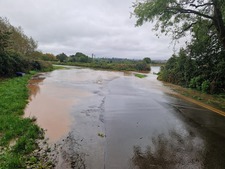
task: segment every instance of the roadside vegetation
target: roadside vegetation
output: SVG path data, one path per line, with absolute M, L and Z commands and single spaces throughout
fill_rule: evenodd
M 37 53 L 36 48 L 37 50 L 37 42 L 34 41 L 32 37 L 29 37 L 25 35 L 21 27 L 17 28 L 11 25 L 7 19 L 5 18 L 1 18 L 0 16 L 0 77 L 12 77 L 16 75 L 16 72 L 22 72 L 27 73 L 31 70 L 35 70 L 40 71 L 45 70 L 49 70 L 53 69 L 51 63 L 47 62 L 40 58 L 35 55 Z M 49 55 L 47 54 L 42 54 L 45 55 Z
M 178 54 L 174 54 L 167 62 L 166 64 L 162 66 L 158 78 L 163 81 L 179 85 L 184 87 L 193 89 L 204 93 L 217 94 L 224 98 L 225 88 L 225 11 L 225 1 L 220 0 L 216 1 L 215 0 L 201 1 L 182 1 L 176 0 L 172 1 L 162 0 L 151 0 L 153 1 L 143 0 L 145 1 L 134 3 L 134 14 L 137 19 L 136 25 L 140 26 L 147 22 L 156 21 L 155 30 L 161 30 L 162 33 L 171 34 L 174 41 L 189 34 L 190 41 L 186 41 L 186 46 L 181 49 Z
M 14 78 L 1 80 L 0 85 L 0 125 L 0 168 L 4 169 L 27 168 L 27 166 L 32 166 L 37 168 L 45 165 L 43 163 L 41 160 L 41 156 L 33 156 L 32 153 L 35 150 L 40 148 L 37 141 L 44 138 L 44 134 L 43 130 L 34 123 L 35 119 L 29 118 L 23 118 L 24 109 L 27 103 L 28 98 L 29 94 L 28 93 L 27 84 L 32 74 L 21 77 L 16 77 Z M 51 166 L 50 162 L 47 166 Z
M 56 57 L 58 60 L 58 62 L 53 62 L 56 64 L 67 65 L 74 66 L 87 67 L 97 69 L 109 70 L 128 71 L 146 71 L 146 72 L 150 71 L 150 67 L 151 59 L 147 57 L 142 60 L 136 60 L 117 58 L 98 58 L 90 57 L 82 53 L 78 52 L 74 55 L 67 56 L 66 54 L 62 53 L 56 56 Z
M 165 86 L 168 87 L 177 93 L 178 95 L 174 94 L 179 97 L 179 95 L 185 96 L 181 98 L 187 100 L 188 100 L 195 103 L 202 103 L 223 111 L 224 112 L 225 112 L 225 98 L 223 94 L 210 94 L 204 93 L 200 91 L 189 88 L 185 88 L 181 86 L 172 84 L 170 83 L 164 83 Z M 192 100 L 192 101 L 188 99 L 187 98 L 193 99 Z M 196 101 L 198 102 L 195 102 Z
M 22 30 L 22 28 L 17 28 L 11 25 L 7 19 L 0 17 L 0 99 L 0 169 L 32 168 L 50 168 L 52 164 L 48 162 L 47 157 L 43 161 L 44 152 L 38 155 L 34 153 L 34 150 L 38 151 L 40 148 L 38 142 L 44 138 L 44 131 L 34 123 L 35 119 L 33 118 L 23 118 L 24 110 L 25 107 L 28 102 L 29 93 L 27 87 L 28 81 L 36 71 L 48 71 L 53 69 L 52 64 L 38 58 L 33 55 L 36 52 L 37 44 L 31 37 L 27 37 Z M 16 75 L 22 76 L 17 78 Z

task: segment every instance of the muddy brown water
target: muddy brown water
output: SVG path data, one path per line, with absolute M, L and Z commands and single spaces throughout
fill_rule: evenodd
M 158 81 L 153 73 L 158 71 L 159 67 L 153 67 L 147 78 L 140 79 L 132 75 L 132 73 L 101 71 L 86 69 L 80 69 L 71 67 L 71 69 L 63 70 L 57 70 L 47 74 L 43 74 L 31 81 L 29 87 L 31 91 L 30 101 L 26 109 L 26 117 L 37 116 L 37 122 L 42 128 L 46 129 L 46 136 L 50 138 L 50 142 L 57 144 L 56 168 L 103 169 L 168 169 L 186 169 L 225 168 L 225 118 L 208 110 L 170 95 L 171 91 Z

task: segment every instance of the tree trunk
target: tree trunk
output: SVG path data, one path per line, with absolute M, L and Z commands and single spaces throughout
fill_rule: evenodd
M 217 0 L 215 0 L 213 1 L 214 5 L 214 17 L 213 22 L 217 31 L 218 36 L 220 40 L 223 45 L 224 49 L 225 47 L 225 27 L 222 14 L 221 11 L 220 6 Z

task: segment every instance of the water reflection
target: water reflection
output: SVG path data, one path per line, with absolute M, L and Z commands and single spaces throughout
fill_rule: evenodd
M 132 76 L 132 72 L 128 71 L 123 72 L 124 74 L 124 76 Z
M 33 100 L 31 99 L 36 97 L 36 96 L 40 91 L 40 86 L 39 86 L 43 81 L 45 78 L 46 77 L 42 77 L 39 73 L 39 75 L 33 77 L 29 82 L 28 86 L 30 95 L 29 100 L 29 101 Z
M 160 69 L 160 66 L 151 66 L 151 71 L 150 72 L 151 74 L 155 74 L 159 73 Z
M 187 134 L 184 136 L 180 135 L 177 131 L 171 131 L 168 136 L 164 135 L 163 134 L 153 138 L 151 146 L 148 146 L 144 152 L 140 146 L 134 146 L 133 151 L 134 151 L 134 155 L 132 159 L 133 168 L 146 169 L 166 169 L 199 168 L 203 168 L 204 164 L 204 159 L 203 161 L 204 155 L 204 144 L 202 140 L 197 137 L 192 133 Z
M 223 139 L 216 136 L 212 133 L 208 133 L 205 135 L 204 131 L 200 131 L 204 134 L 201 139 L 191 131 L 187 134 L 180 134 L 175 130 L 170 132 L 168 136 L 164 134 L 159 135 L 153 138 L 152 138 L 150 146 L 149 146 L 144 150 L 139 146 L 134 146 L 133 148 L 132 167 L 130 168 L 137 169 L 188 169 L 186 168 L 195 169 L 224 169 L 225 165 L 224 156 L 225 156 L 224 149 L 225 151 L 224 145 L 225 146 Z

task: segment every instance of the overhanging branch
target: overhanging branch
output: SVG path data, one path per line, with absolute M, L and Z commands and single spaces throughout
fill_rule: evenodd
M 176 7 L 169 7 L 165 10 L 171 11 L 169 12 L 174 12 L 175 11 L 180 13 L 189 14 L 193 14 L 204 17 L 205 18 L 213 20 L 214 18 L 213 17 L 202 13 L 194 10 L 189 9 L 185 9 Z
M 210 6 L 214 4 L 212 3 L 207 3 L 199 5 L 194 4 L 190 4 L 190 6 L 197 8 L 205 6 Z

